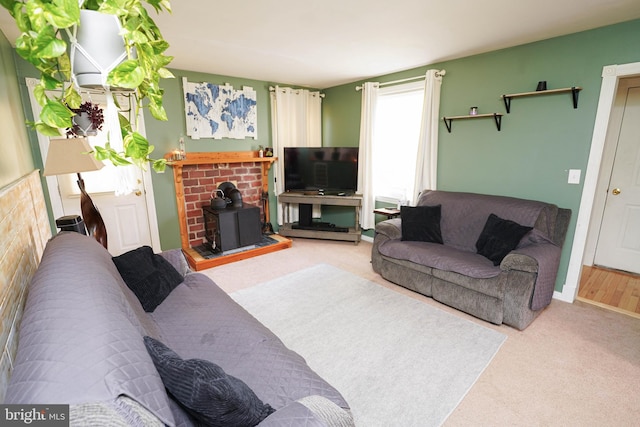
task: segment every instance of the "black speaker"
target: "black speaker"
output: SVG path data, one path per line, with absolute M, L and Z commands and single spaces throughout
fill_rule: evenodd
M 85 224 L 81 217 L 78 215 L 68 215 L 56 219 L 56 226 L 62 231 L 74 231 L 85 235 L 87 234 Z
M 299 204 L 299 219 L 298 224 L 301 226 L 312 226 L 312 212 L 313 204 Z

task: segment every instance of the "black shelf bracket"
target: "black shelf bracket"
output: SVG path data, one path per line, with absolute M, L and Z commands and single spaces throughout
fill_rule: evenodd
M 582 89 L 576 87 L 572 87 L 571 89 L 572 93 L 573 103 L 573 108 L 577 110 L 578 104 L 579 91 Z
M 503 99 L 505 107 L 507 114 L 511 113 L 510 112 L 511 102 L 512 97 L 508 95 L 503 95 Z
M 496 125 L 498 131 L 501 131 L 501 123 L 502 115 L 495 113 L 494 114 L 494 118 Z
M 452 120 L 454 119 L 448 119 L 447 117 L 443 117 L 443 120 L 447 129 L 449 133 L 451 133 L 452 127 Z

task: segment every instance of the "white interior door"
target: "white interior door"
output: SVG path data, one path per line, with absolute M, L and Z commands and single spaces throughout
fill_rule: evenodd
M 81 173 L 86 189 L 103 218 L 107 231 L 109 252 L 115 256 L 144 245 L 152 246 L 151 235 L 146 204 L 143 191 L 141 171 L 134 166 L 128 166 L 136 184 L 134 191 L 128 194 L 116 196 L 116 184 L 120 178 L 120 171 L 110 164 L 106 164 L 101 170 Z M 76 214 L 81 216 L 80 201 L 80 192 L 77 182 L 77 175 L 57 175 L 58 186 L 64 215 Z
M 114 256 L 144 245 L 150 246 L 157 252 L 161 251 L 150 171 L 143 171 L 134 166 L 116 167 L 105 161 L 105 167 L 98 171 L 81 173 L 86 189 L 103 218 L 107 230 L 108 250 Z M 81 215 L 80 202 L 80 192 L 75 174 L 47 177 L 47 185 L 55 219 L 67 215 Z M 41 108 L 33 97 L 33 86 L 39 82 L 34 79 L 27 79 L 27 85 L 29 89 L 34 117 L 38 120 Z M 125 195 L 116 195 L 116 190 L 124 176 L 131 183 L 133 191 Z M 97 136 L 88 138 L 90 144 L 104 146 L 106 141 L 105 125 Z M 49 144 L 49 138 L 38 134 L 39 143 L 44 165 Z M 91 102 L 105 106 L 104 94 L 91 94 Z M 144 122 L 141 116 L 141 131 L 144 132 Z M 120 105 L 126 105 L 126 100 L 121 100 Z
M 640 273 L 640 79 L 621 80 L 618 93 L 623 101 L 622 106 L 623 110 L 612 171 L 607 191 L 604 213 L 600 229 L 594 261 L 596 265 L 637 273 Z

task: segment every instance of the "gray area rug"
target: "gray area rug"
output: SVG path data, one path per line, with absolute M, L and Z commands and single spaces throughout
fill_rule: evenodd
M 302 355 L 313 369 L 339 390 L 350 404 L 357 426 L 440 426 L 460 402 L 490 362 L 506 339 L 506 335 L 435 308 L 330 265 L 320 264 L 250 288 L 235 292 L 230 295 L 270 329 L 290 348 Z

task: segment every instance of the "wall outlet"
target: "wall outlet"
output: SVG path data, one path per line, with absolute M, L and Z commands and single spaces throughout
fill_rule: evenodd
M 581 171 L 580 169 L 570 169 L 568 175 L 568 183 L 571 184 L 578 184 L 580 183 Z

